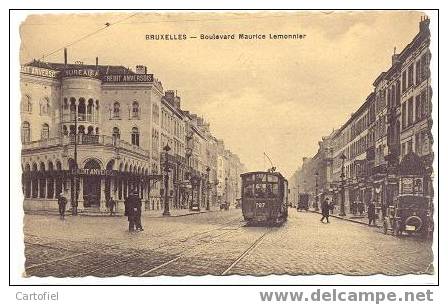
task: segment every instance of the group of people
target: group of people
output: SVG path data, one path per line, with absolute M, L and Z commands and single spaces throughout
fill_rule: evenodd
M 125 211 L 124 215 L 128 217 L 129 227 L 129 232 L 138 231 L 143 231 L 143 228 L 141 222 L 142 202 L 140 197 L 138 191 L 133 191 L 135 192 L 130 193 L 128 197 L 125 199 L 124 203 L 125 207 Z
M 334 207 L 333 203 L 329 201 L 329 198 L 325 198 L 325 199 L 321 206 L 321 210 L 322 218 L 319 220 L 323 223 L 325 218 L 328 224 L 329 222 L 330 211 L 333 212 Z M 377 217 L 375 209 L 375 203 L 371 201 L 368 205 L 367 209 L 368 223 L 369 226 L 373 225 L 374 227 L 376 224 L 376 219 Z
M 124 215 L 128 217 L 129 227 L 129 232 L 138 231 L 143 231 L 143 228 L 141 222 L 142 202 L 140 197 L 138 191 L 134 191 L 129 194 L 124 203 L 125 207 L 125 211 Z M 65 219 L 66 206 L 68 201 L 63 191 L 58 195 L 58 208 L 61 221 Z M 111 216 L 115 215 L 116 206 L 116 202 L 111 197 L 106 204 Z

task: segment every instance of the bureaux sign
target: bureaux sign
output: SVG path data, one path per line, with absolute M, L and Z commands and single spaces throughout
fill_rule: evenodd
M 82 77 L 97 78 L 99 77 L 99 73 L 98 70 L 91 69 L 87 69 L 83 68 L 84 69 L 65 69 L 63 72 L 63 76 L 66 77 Z

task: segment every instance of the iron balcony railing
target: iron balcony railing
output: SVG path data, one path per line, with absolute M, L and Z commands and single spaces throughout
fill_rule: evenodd
M 72 135 L 41 140 L 29 142 L 22 145 L 22 149 L 26 150 L 29 149 L 39 149 L 57 146 L 70 145 L 74 145 L 76 140 L 77 145 L 93 145 L 110 146 L 123 149 L 137 153 L 148 157 L 150 152 L 140 147 L 114 137 L 106 135 L 91 135 L 79 134 L 77 135 Z

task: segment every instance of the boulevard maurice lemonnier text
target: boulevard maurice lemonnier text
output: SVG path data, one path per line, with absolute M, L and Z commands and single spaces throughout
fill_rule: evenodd
M 265 34 L 201 34 L 199 36 L 188 35 L 184 33 L 178 34 L 146 34 L 145 37 L 146 40 L 187 40 L 188 38 L 193 39 L 200 38 L 198 39 L 205 40 L 269 40 L 300 40 L 305 38 L 307 34 L 301 34 L 297 33 L 293 34 L 271 34 L 273 33 Z

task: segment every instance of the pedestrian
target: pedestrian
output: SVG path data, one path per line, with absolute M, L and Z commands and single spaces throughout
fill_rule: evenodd
M 329 205 L 329 209 L 332 215 L 333 213 L 334 215 L 334 208 L 335 206 L 333 201 L 331 201 Z
M 361 201 L 360 200 L 358 207 L 359 213 L 361 216 L 364 212 L 364 203 Z
M 129 195 L 125 200 L 124 202 L 125 208 L 125 213 L 124 215 L 128 217 L 129 227 L 129 232 L 131 232 L 135 231 L 135 212 L 136 208 L 134 206 L 134 200 L 132 200 L 133 195 Z
M 110 212 L 110 216 L 113 216 L 115 213 L 116 203 L 112 196 L 108 199 L 107 206 Z
M 64 191 L 63 193 L 62 191 L 59 195 L 58 199 L 58 203 L 60 219 L 63 220 L 65 219 L 65 212 L 66 208 L 67 200 L 65 197 Z
M 375 226 L 376 219 L 375 210 L 375 204 L 372 202 L 371 201 L 368 205 L 367 214 L 368 214 L 369 226 L 371 226 L 373 224 Z
M 381 206 L 382 218 L 382 220 L 384 220 L 386 216 L 387 210 L 387 204 L 383 203 Z
M 133 195 L 134 204 L 135 210 L 135 220 L 136 230 L 143 231 L 145 231 L 144 230 L 141 223 L 141 219 L 142 203 L 141 199 L 139 195 L 138 191 L 135 191 Z
M 320 221 L 323 222 L 324 219 L 326 219 L 328 224 L 329 222 L 329 211 L 330 207 L 329 205 L 328 198 L 326 198 L 322 204 L 321 209 L 322 217 Z

